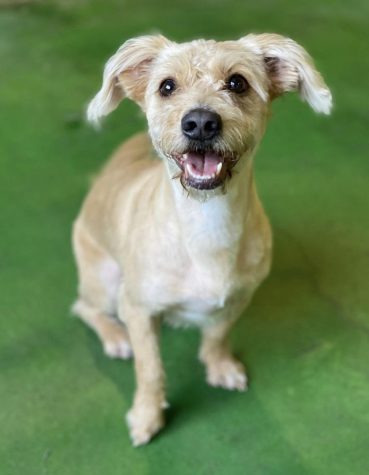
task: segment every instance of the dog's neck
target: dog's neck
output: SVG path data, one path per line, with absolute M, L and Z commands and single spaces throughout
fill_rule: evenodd
M 226 191 L 215 195 L 206 200 L 196 199 L 187 193 L 180 185 L 178 181 L 172 182 L 174 200 L 176 213 L 186 246 L 190 254 L 200 255 L 204 258 L 231 249 L 236 252 L 244 230 L 245 221 L 248 213 L 254 190 L 253 179 L 253 167 L 252 158 L 245 158 L 242 169 L 234 173 L 233 177 L 228 181 Z

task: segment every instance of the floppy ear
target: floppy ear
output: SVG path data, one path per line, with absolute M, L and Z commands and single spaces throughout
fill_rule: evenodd
M 102 86 L 100 90 L 90 103 L 87 110 L 87 117 L 90 122 L 98 123 L 100 118 L 107 115 L 115 109 L 124 97 L 130 98 L 142 106 L 144 102 L 144 96 L 148 79 L 150 67 L 152 63 L 163 48 L 171 44 L 171 42 L 161 35 L 143 36 L 126 41 L 118 50 L 107 62 L 104 69 Z
M 261 34 L 257 35 L 251 34 L 239 40 L 262 55 L 270 82 L 269 93 L 272 99 L 286 92 L 293 91 L 299 91 L 300 97 L 308 103 L 314 111 L 325 114 L 329 114 L 332 106 L 332 96 L 321 75 L 316 69 L 312 59 L 305 49 L 291 39 L 275 34 Z

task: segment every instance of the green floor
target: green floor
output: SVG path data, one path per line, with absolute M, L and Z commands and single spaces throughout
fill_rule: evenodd
M 369 239 L 368 47 L 369 9 L 368 1 L 260 1 L 193 0 L 179 1 L 64 0 L 20 6 L 16 1 L 0 2 L 0 461 L 0 475 L 129 475 L 133 474 L 368 475 L 369 469 Z M 194 331 L 163 330 L 163 354 L 168 375 L 168 395 L 171 406 L 166 430 L 147 447 L 132 450 L 123 418 L 131 402 L 134 385 L 132 363 L 107 360 L 93 334 L 68 314 L 75 294 L 76 278 L 70 247 L 70 226 L 91 179 L 113 148 L 122 140 L 146 125 L 134 104 L 124 103 L 98 134 L 83 122 L 83 108 L 99 86 L 103 62 L 125 38 L 158 30 L 177 40 L 199 37 L 234 38 L 251 31 L 275 31 L 292 36 L 308 48 L 331 86 L 336 102 L 333 117 L 317 117 L 294 96 L 278 101 L 256 163 L 257 183 L 275 232 L 274 269 L 233 334 L 234 347 L 248 365 L 251 387 L 246 395 L 208 388 L 196 356 L 199 335 Z

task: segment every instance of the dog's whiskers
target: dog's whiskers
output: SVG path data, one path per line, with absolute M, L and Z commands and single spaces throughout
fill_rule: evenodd
M 174 180 L 180 178 L 182 174 L 182 172 L 178 172 L 178 173 L 172 176 L 171 179 Z

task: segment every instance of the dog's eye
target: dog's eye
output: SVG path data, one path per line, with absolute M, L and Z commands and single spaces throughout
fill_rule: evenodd
M 242 75 L 238 74 L 232 74 L 227 80 L 225 85 L 226 89 L 237 94 L 239 94 L 243 93 L 247 91 L 249 87 L 249 83 L 247 81 Z
M 166 79 L 161 83 L 161 84 L 159 88 L 160 95 L 165 97 L 169 96 L 174 92 L 176 88 L 176 84 L 174 80 L 170 78 Z

